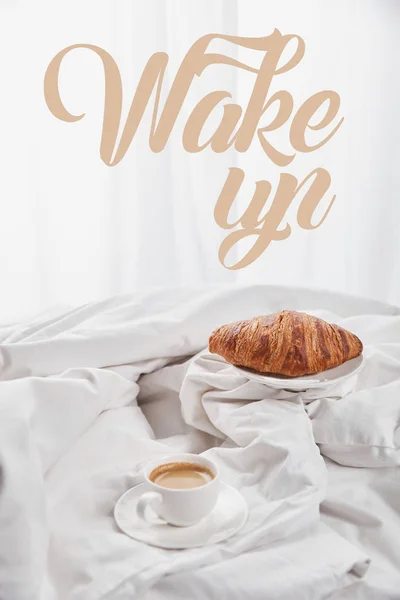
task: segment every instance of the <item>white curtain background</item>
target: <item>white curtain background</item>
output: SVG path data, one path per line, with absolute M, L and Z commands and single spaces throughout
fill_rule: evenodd
M 400 54 L 398 50 L 400 3 L 396 0 L 302 0 L 147 0 L 143 2 L 132 0 L 0 0 L 1 96 L 0 100 L 1 164 L 0 191 L 0 322 L 14 321 L 56 304 L 78 304 L 148 287 L 227 282 L 257 282 L 332 289 L 400 304 L 400 204 L 398 200 L 400 147 Z M 271 90 L 288 89 L 299 107 L 312 93 L 331 88 L 339 93 L 344 124 L 322 149 L 297 157 L 289 167 L 280 169 L 265 156 L 256 137 L 247 152 L 216 154 L 209 149 L 191 155 L 182 148 L 182 129 L 192 109 L 202 96 L 216 89 L 227 89 L 242 106 L 247 102 L 255 78 L 226 66 L 211 66 L 194 83 L 165 150 L 157 154 L 148 149 L 151 104 L 124 160 L 110 169 L 100 160 L 99 151 L 104 94 L 104 77 L 100 59 L 86 50 L 75 51 L 63 61 L 60 84 L 63 101 L 72 113 L 87 115 L 76 123 L 62 123 L 50 113 L 44 101 L 43 78 L 50 60 L 64 47 L 78 43 L 95 44 L 110 52 L 120 68 L 124 89 L 124 120 L 145 63 L 155 51 L 168 52 L 169 62 L 163 99 L 188 48 L 201 36 L 212 32 L 257 37 L 269 35 L 274 29 L 303 36 L 307 53 L 297 68 L 276 78 Z M 236 207 L 238 212 L 248 205 L 257 179 L 270 180 L 274 194 L 281 170 L 294 174 L 301 180 L 317 167 L 325 167 L 333 177 L 329 194 L 338 196 L 328 217 L 319 229 L 307 231 L 296 225 L 296 204 L 287 215 L 293 233 L 286 241 L 274 242 L 256 262 L 240 271 L 228 271 L 218 261 L 218 247 L 227 233 L 214 224 L 213 210 L 229 169 L 232 165 L 243 168 L 247 176 Z M 278 144 L 287 148 L 288 128 L 273 135 Z M 260 55 L 245 51 L 245 59 L 259 65 Z M 236 49 L 222 43 L 214 48 L 235 55 Z

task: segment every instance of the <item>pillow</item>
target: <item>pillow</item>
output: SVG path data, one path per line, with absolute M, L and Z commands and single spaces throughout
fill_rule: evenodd
M 307 413 L 311 419 L 315 441 L 319 445 L 321 453 L 340 464 L 355 467 L 387 467 L 400 464 L 400 381 L 396 380 L 381 386 L 356 391 L 338 400 L 327 398 L 316 400 L 306 406 Z

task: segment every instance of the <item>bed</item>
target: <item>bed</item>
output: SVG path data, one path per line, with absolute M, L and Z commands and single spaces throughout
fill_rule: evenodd
M 0 329 L 0 599 L 5 600 L 114 600 L 141 598 L 148 600 L 189 599 L 292 600 L 392 600 L 400 597 L 400 309 L 383 303 L 326 292 L 269 286 L 217 286 L 200 288 L 168 289 L 117 297 L 68 310 L 53 310 L 16 326 Z M 217 461 L 224 479 L 242 492 L 250 509 L 245 527 L 226 542 L 188 550 L 165 550 L 143 544 L 121 533 L 113 519 L 113 508 L 120 495 L 137 483 L 145 462 L 174 451 L 204 453 Z M 286 309 L 303 310 L 354 331 L 364 342 L 364 366 L 353 388 L 299 392 L 270 390 L 267 386 L 251 381 L 229 364 L 207 351 L 207 337 L 220 324 Z

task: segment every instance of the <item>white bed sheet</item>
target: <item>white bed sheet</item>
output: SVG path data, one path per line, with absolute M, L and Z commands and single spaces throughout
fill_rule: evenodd
M 288 574 L 288 561 L 283 562 L 278 547 L 289 550 L 292 554 L 289 559 L 295 569 L 304 570 L 301 594 L 295 585 L 293 576 L 288 576 L 288 598 L 347 600 L 398 600 L 400 596 L 400 471 L 398 467 L 378 468 L 359 468 L 345 467 L 325 458 L 328 475 L 328 485 L 326 498 L 321 505 L 321 521 L 356 546 L 364 551 L 371 561 L 363 577 L 354 581 L 353 575 L 343 578 L 343 587 L 336 592 L 325 594 L 314 573 L 309 571 L 311 563 L 317 573 L 326 557 L 323 552 L 330 551 L 323 541 L 324 551 L 316 557 L 313 533 L 305 544 L 303 532 L 288 545 L 287 540 L 271 544 L 269 550 L 277 563 L 268 568 L 268 559 L 264 550 L 245 553 L 226 564 L 220 562 L 210 567 L 163 578 L 144 595 L 145 600 L 176 600 L 213 598 L 274 600 L 283 597 L 281 586 L 275 595 L 268 586 L 273 583 L 279 569 L 284 569 L 281 578 Z M 139 403 L 154 432 L 164 442 L 191 452 L 201 452 L 205 450 L 202 438 L 197 439 L 185 424 L 181 415 L 180 402 L 177 395 L 160 391 L 149 393 L 151 376 L 144 376 L 142 399 L 139 395 Z M 310 554 L 312 558 L 308 564 L 304 564 L 309 557 L 307 550 L 307 543 L 311 544 Z M 336 572 L 338 566 L 332 565 L 332 572 Z
M 399 472 L 400 374 L 400 310 L 379 303 L 327 293 L 262 286 L 247 287 L 174 290 L 111 299 L 59 314 L 45 315 L 0 334 L 0 598 L 6 600 L 116 600 L 140 597 L 149 599 L 188 598 L 288 599 L 388 600 L 400 598 L 400 480 Z M 298 308 L 337 321 L 358 333 L 366 344 L 367 365 L 354 391 L 344 396 L 323 394 L 317 397 L 279 394 L 242 379 L 222 360 L 203 351 L 210 331 L 218 324 L 283 309 Z M 231 539 L 215 546 L 187 551 L 166 551 L 145 546 L 118 531 L 111 513 L 118 496 L 136 482 L 141 465 L 152 457 L 178 450 L 211 453 L 218 461 L 226 479 L 240 489 L 250 506 L 250 518 L 244 529 Z M 320 457 L 317 441 L 326 457 Z

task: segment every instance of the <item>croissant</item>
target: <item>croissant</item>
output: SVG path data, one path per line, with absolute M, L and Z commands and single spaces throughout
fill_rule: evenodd
M 364 346 L 356 335 L 336 325 L 302 312 L 284 310 L 282 312 L 224 325 L 214 330 L 209 339 L 209 351 L 219 355 L 232 364 L 249 368 L 262 373 L 268 373 L 294 377 L 315 374 L 340 365 L 362 353 Z

